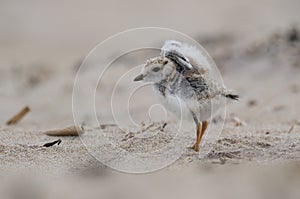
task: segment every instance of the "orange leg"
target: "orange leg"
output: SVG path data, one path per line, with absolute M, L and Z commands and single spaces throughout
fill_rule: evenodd
M 201 123 L 198 123 L 197 128 L 197 134 L 196 143 L 192 146 L 194 147 L 190 147 L 195 151 L 198 152 L 199 150 L 199 146 L 202 138 L 208 126 L 208 122 L 206 121 L 205 121 Z

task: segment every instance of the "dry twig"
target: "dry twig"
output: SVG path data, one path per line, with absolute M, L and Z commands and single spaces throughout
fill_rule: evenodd
M 247 123 L 243 121 L 237 117 L 232 117 L 232 120 L 235 124 L 235 126 L 245 126 L 246 124 Z
M 49 136 L 76 136 L 81 135 L 84 131 L 83 127 L 81 126 L 69 126 L 71 127 L 67 127 L 62 129 L 57 129 L 44 132 L 44 134 L 48 135 Z
M 25 107 L 19 112 L 15 115 L 9 120 L 5 123 L 8 125 L 12 125 L 18 123 L 30 110 L 31 109 L 27 106 Z
M 294 123 L 290 128 L 287 133 L 289 134 L 293 131 L 294 127 Z

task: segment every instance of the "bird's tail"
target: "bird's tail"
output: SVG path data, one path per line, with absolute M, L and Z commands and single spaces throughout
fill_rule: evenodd
M 238 93 L 237 95 L 235 91 L 228 89 L 225 87 L 222 93 L 223 96 L 232 100 L 237 100 L 238 102 L 239 98 L 239 96 Z
M 229 98 L 233 100 L 239 100 L 239 95 L 233 94 L 223 94 L 223 96 L 226 96 L 224 97 Z

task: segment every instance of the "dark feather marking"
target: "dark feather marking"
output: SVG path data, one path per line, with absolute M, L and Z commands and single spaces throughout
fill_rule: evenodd
M 192 88 L 194 90 L 195 94 L 200 95 L 201 92 L 203 95 L 205 91 L 208 96 L 209 87 L 206 83 L 205 80 L 203 76 L 199 74 L 199 71 L 195 70 L 189 70 L 191 71 L 187 71 L 182 75 L 184 76 L 186 81 L 187 81 Z M 195 75 L 196 74 L 198 75 Z
M 163 96 L 165 97 L 166 95 L 166 82 L 168 81 L 165 80 L 163 80 L 159 83 L 154 84 L 158 87 L 158 89 Z
M 189 67 L 189 66 L 184 64 L 184 62 L 188 64 L 189 64 L 189 62 L 185 57 L 174 51 L 170 51 L 165 54 L 165 57 L 169 58 L 169 59 L 175 63 L 177 72 L 181 73 L 190 68 Z
M 239 95 L 229 94 L 228 94 L 224 95 L 224 96 L 233 100 L 239 100 Z

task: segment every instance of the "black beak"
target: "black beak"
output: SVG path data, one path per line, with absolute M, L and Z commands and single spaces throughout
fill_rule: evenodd
M 137 77 L 135 77 L 133 81 L 140 81 L 144 79 L 144 75 L 142 74 L 138 75 Z

